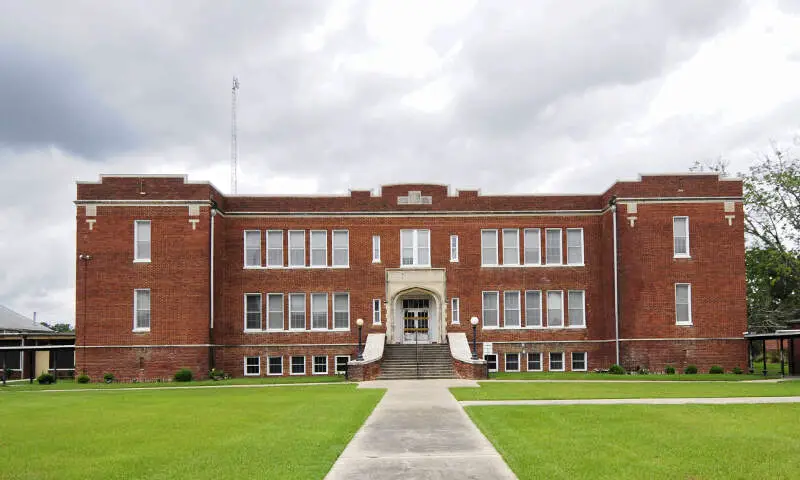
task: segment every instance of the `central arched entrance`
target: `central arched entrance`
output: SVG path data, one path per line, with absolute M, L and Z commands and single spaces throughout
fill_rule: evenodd
M 427 290 L 416 288 L 412 288 L 397 295 L 393 301 L 392 343 L 414 344 L 419 343 L 440 343 L 441 339 L 440 316 L 440 305 L 437 297 Z

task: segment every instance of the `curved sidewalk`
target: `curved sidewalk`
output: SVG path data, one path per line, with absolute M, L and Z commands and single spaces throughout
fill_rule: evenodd
M 699 404 L 715 405 L 736 404 L 765 404 L 788 403 L 800 403 L 800 396 L 790 396 L 786 397 L 726 397 L 704 398 L 642 398 L 620 399 L 583 399 L 561 400 L 490 400 L 462 401 L 458 403 L 463 406 L 494 406 L 527 405 L 538 406 L 571 405 L 634 405 L 638 404 L 649 405 L 676 405 Z

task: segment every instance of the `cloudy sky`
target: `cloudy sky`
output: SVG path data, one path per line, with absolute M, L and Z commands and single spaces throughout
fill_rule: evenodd
M 28 316 L 37 311 L 42 321 L 74 323 L 75 180 L 95 180 L 100 173 L 188 173 L 193 180 L 209 180 L 225 192 L 229 191 L 230 89 L 232 75 L 240 76 L 240 193 L 333 193 L 403 181 L 439 182 L 489 193 L 560 192 L 601 192 L 617 179 L 635 178 L 637 173 L 685 171 L 695 160 L 729 159 L 732 171 L 742 171 L 773 141 L 789 145 L 800 130 L 800 1 L 632 0 L 315 2 L 291 0 L 262 2 L 78 1 L 5 2 L 0 19 L 0 302 Z

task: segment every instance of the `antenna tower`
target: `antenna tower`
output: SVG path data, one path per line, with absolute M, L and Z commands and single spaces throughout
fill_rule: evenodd
M 238 148 L 237 129 L 237 114 L 238 92 L 240 85 L 238 77 L 234 76 L 233 78 L 231 94 L 231 102 L 232 100 L 231 111 L 232 120 L 231 127 L 231 192 L 235 195 L 237 192 Z

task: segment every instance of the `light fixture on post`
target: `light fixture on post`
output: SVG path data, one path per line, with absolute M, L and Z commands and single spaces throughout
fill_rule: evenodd
M 474 316 L 470 318 L 470 322 L 473 328 L 473 343 L 472 360 L 478 360 L 477 347 L 477 340 L 476 342 L 477 334 L 477 326 L 479 322 L 478 317 Z
M 364 321 L 361 317 L 356 320 L 356 324 L 358 328 L 358 348 L 357 361 L 363 361 L 362 340 L 362 334 L 361 334 Z

